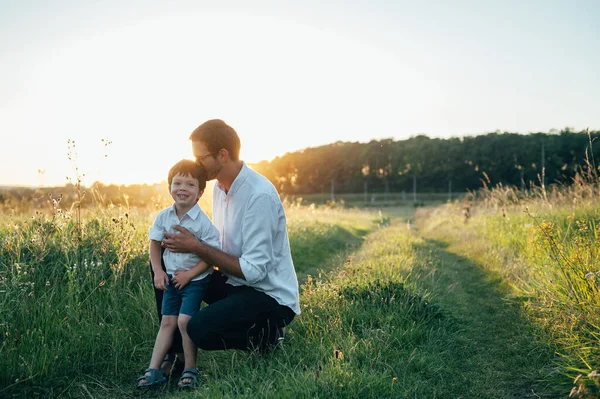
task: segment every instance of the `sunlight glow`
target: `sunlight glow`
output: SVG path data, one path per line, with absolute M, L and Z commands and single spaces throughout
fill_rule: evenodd
M 423 94 L 431 91 L 417 73 L 401 66 L 392 56 L 356 46 L 312 27 L 278 23 L 267 18 L 215 15 L 167 17 L 71 40 L 48 52 L 45 60 L 35 65 L 25 89 L 29 106 L 41 111 L 39 115 L 15 126 L 24 132 L 42 132 L 53 139 L 43 141 L 49 145 L 32 148 L 34 163 L 31 169 L 46 168 L 45 184 L 62 184 L 65 166 L 63 144 L 70 138 L 76 140 L 80 154 L 80 170 L 85 171 L 88 183 L 95 180 L 123 184 L 160 181 L 165 178 L 168 168 L 179 159 L 191 157 L 188 139 L 189 133 L 206 119 L 219 117 L 234 126 L 242 138 L 242 158 L 252 163 L 305 147 L 329 143 L 331 139 L 322 132 L 339 130 L 350 114 L 354 117 L 355 126 L 378 136 L 378 120 L 394 114 L 394 108 L 410 106 L 393 100 L 392 93 L 411 92 L 410 102 L 425 105 L 433 97 Z M 113 143 L 105 160 L 101 156 L 101 138 L 111 139 Z M 377 98 L 378 108 L 372 108 L 373 98 Z M 361 140 L 348 134 L 347 140 Z M 397 115 L 402 120 L 409 116 Z
M 61 185 L 75 172 L 66 155 L 67 139 L 76 140 L 80 169 L 86 185 L 98 180 L 109 183 L 127 184 L 163 181 L 170 166 L 182 158 L 191 157 L 189 133 L 207 119 L 221 118 L 237 129 L 242 141 L 241 158 L 252 163 L 302 149 L 342 141 L 361 141 L 389 138 L 404 139 L 419 134 L 442 138 L 499 131 L 526 133 L 571 127 L 577 129 L 596 128 L 600 120 L 595 100 L 600 90 L 598 75 L 597 7 L 594 2 L 551 3 L 546 8 L 529 2 L 429 3 L 417 6 L 402 2 L 365 1 L 349 2 L 168 2 L 67 2 L 61 0 L 46 3 L 0 2 L 0 119 L 0 163 L 0 185 Z M 110 148 L 104 148 L 101 139 L 113 140 Z M 31 154 L 32 162 L 23 163 L 24 153 Z

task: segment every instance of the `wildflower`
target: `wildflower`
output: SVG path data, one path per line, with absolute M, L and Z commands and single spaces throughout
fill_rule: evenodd
M 344 355 L 343 355 L 342 351 L 336 349 L 335 351 L 334 349 L 334 357 L 339 360 L 343 360 Z

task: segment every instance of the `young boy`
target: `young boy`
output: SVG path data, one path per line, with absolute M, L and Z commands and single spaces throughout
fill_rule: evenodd
M 220 249 L 218 231 L 197 203 L 203 192 L 206 185 L 206 173 L 203 167 L 190 160 L 181 160 L 170 169 L 168 176 L 169 189 L 174 202 L 172 206 L 161 211 L 156 218 L 150 230 L 150 257 L 154 275 L 154 284 L 157 289 L 165 290 L 162 305 L 162 319 L 149 367 L 142 376 L 137 379 L 137 387 L 150 387 L 164 384 L 167 380 L 160 366 L 172 343 L 174 331 L 178 326 L 181 333 L 185 362 L 185 368 L 178 382 L 179 388 L 193 388 L 197 386 L 198 371 L 196 367 L 197 348 L 187 335 L 186 326 L 191 317 L 199 308 L 213 270 L 207 263 L 193 253 L 175 253 L 165 249 L 163 256 L 166 269 L 166 274 L 161 268 L 161 244 L 165 232 L 177 232 L 171 227 L 175 225 L 184 227 L 194 234 L 196 238 L 213 247 Z

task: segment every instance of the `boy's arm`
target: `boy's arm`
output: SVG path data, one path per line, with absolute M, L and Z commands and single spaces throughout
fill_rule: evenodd
M 154 274 L 154 284 L 157 289 L 162 290 L 166 290 L 166 287 L 169 283 L 167 274 L 163 271 L 161 263 L 161 246 L 160 242 L 154 240 L 150 240 L 150 258 L 152 267 Z
M 203 260 L 200 260 L 195 266 L 188 270 L 183 270 L 175 272 L 173 279 L 173 284 L 174 282 L 177 289 L 182 289 L 194 278 L 206 271 L 210 268 L 209 264 Z

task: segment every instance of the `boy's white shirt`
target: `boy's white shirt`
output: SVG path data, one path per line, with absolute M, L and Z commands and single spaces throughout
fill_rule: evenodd
M 165 231 L 171 233 L 177 233 L 179 232 L 171 227 L 177 225 L 184 227 L 192 233 L 197 239 L 206 244 L 217 249 L 221 249 L 219 239 L 219 233 L 208 217 L 201 209 L 199 205 L 195 204 L 180 220 L 176 213 L 174 203 L 172 206 L 161 211 L 154 220 L 154 224 L 150 229 L 149 236 L 150 240 L 159 241 L 163 240 Z M 163 254 L 167 274 L 173 274 L 179 269 L 189 270 L 200 261 L 200 257 L 192 253 L 174 253 L 166 249 Z M 207 271 L 192 279 L 192 281 L 197 281 L 209 275 L 214 271 L 211 266 Z

